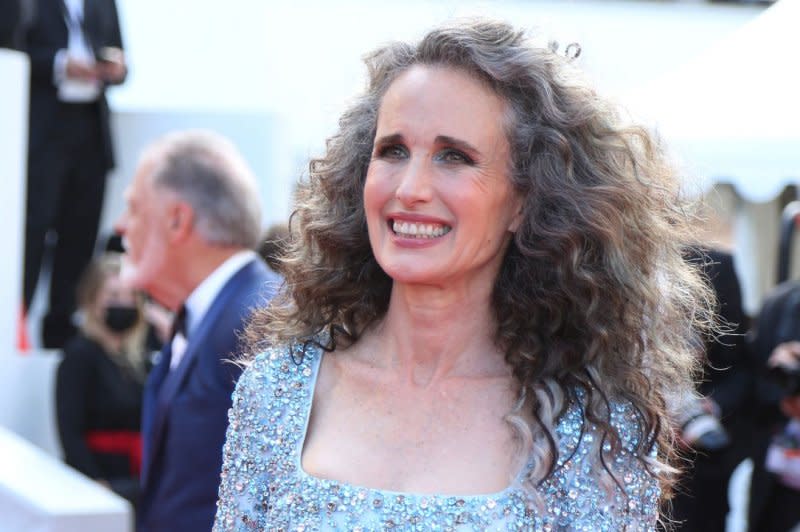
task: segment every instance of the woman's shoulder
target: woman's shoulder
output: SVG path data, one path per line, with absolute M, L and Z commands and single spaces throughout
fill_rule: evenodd
M 619 439 L 620 446 L 624 452 L 636 452 L 645 436 L 645 425 L 641 414 L 630 400 L 620 397 L 601 401 L 603 405 L 599 414 L 599 418 L 610 426 Z M 575 389 L 568 403 L 564 412 L 559 418 L 556 427 L 556 431 L 561 437 L 562 443 L 572 443 L 573 445 L 594 443 L 597 435 L 602 432 L 599 423 L 595 422 L 587 413 L 589 398 L 585 390 Z M 604 441 L 607 451 L 610 451 L 611 441 Z
M 241 376 L 238 381 L 235 394 L 241 395 L 245 391 L 272 389 L 278 394 L 285 387 L 293 383 L 309 381 L 315 373 L 321 356 L 319 344 L 313 341 L 295 341 L 295 342 L 270 346 L 247 362 Z
M 63 355 L 62 364 L 91 364 L 103 359 L 107 355 L 101 345 L 94 340 L 82 334 L 77 334 L 66 342 L 62 350 Z
M 230 530 L 231 523 L 252 524 L 252 529 L 267 529 L 265 502 L 270 500 L 270 494 L 280 483 L 287 480 L 281 476 L 296 470 L 313 394 L 313 386 L 321 354 L 320 346 L 312 342 L 296 342 L 291 344 L 271 346 L 250 360 L 238 381 L 233 396 L 233 403 L 229 413 L 229 425 L 223 450 L 223 463 L 219 496 L 220 500 L 214 530 Z
M 546 494 L 554 498 L 550 508 L 557 508 L 561 516 L 569 516 L 576 523 L 590 524 L 597 530 L 612 530 L 622 524 L 632 530 L 650 530 L 655 525 L 660 497 L 655 445 L 645 441 L 645 425 L 642 417 L 632 403 L 624 398 L 606 400 L 599 418 L 617 435 L 619 445 L 614 445 L 608 432 L 588 414 L 588 393 L 577 392 L 557 421 L 555 427 L 558 454 L 553 473 L 544 484 Z

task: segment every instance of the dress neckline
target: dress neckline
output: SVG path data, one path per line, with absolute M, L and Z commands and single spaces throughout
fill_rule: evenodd
M 309 376 L 308 399 L 307 404 L 302 406 L 303 430 L 296 442 L 293 457 L 296 474 L 303 479 L 318 485 L 336 486 L 341 489 L 348 488 L 352 490 L 392 497 L 400 497 L 421 500 L 456 499 L 466 501 L 497 501 L 508 497 L 522 488 L 521 482 L 525 474 L 530 468 L 530 464 L 526 463 L 516 475 L 513 481 L 505 488 L 499 491 L 482 494 L 458 494 L 422 493 L 395 491 L 353 484 L 333 479 L 328 479 L 315 476 L 304 470 L 302 463 L 302 455 L 306 440 L 314 399 L 317 384 L 323 357 L 326 353 L 324 349 L 318 345 L 314 344 L 304 350 L 303 364 L 309 364 L 311 372 Z

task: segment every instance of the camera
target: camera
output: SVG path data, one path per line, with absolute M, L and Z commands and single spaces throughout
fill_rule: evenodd
M 716 451 L 727 447 L 731 442 L 730 436 L 717 417 L 710 413 L 704 408 L 702 399 L 696 398 L 684 404 L 678 421 L 681 429 L 682 438 L 694 448 L 707 451 Z
M 791 367 L 779 365 L 768 369 L 767 375 L 772 382 L 779 386 L 785 396 L 791 396 L 800 395 L 800 367 Z

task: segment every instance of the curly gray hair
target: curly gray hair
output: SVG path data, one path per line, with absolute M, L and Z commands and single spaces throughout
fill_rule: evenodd
M 579 388 L 585 391 L 585 419 L 596 426 L 614 453 L 621 449 L 620 436 L 610 422 L 610 401 L 623 401 L 635 407 L 640 423 L 635 453 L 646 465 L 657 448 L 660 466 L 652 469 L 667 494 L 674 480 L 671 466 L 676 457 L 666 399 L 675 391 L 691 393 L 697 362 L 694 352 L 696 334 L 713 326 L 713 298 L 696 268 L 683 260 L 682 250 L 691 232 L 692 217 L 679 193 L 678 180 L 656 141 L 644 128 L 623 126 L 614 108 L 588 87 L 565 56 L 531 43 L 526 33 L 500 21 L 475 20 L 445 25 L 429 32 L 418 44 L 391 43 L 365 57 L 370 79 L 366 90 L 341 117 L 338 132 L 327 141 L 325 156 L 311 161 L 309 177 L 298 185 L 292 244 L 280 267 L 288 283 L 283 300 L 260 312 L 248 331 L 255 350 L 266 342 L 288 342 L 327 331 L 327 350 L 356 342 L 364 330 L 384 317 L 393 283 L 377 264 L 369 244 L 362 196 L 382 97 L 395 79 L 414 65 L 435 65 L 457 69 L 484 82 L 507 102 L 509 110 L 503 120 L 511 151 L 508 178 L 524 202 L 523 220 L 507 250 L 493 292 L 491 304 L 496 321 L 495 338 L 519 384 L 519 402 L 508 418 L 537 464 L 529 479 L 532 490 L 553 472 L 557 458 L 554 422 Z M 605 482 L 618 482 L 598 446 L 598 462 L 606 468 Z

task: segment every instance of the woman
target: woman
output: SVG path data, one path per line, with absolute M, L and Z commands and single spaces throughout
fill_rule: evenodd
M 285 300 L 263 311 L 250 330 L 255 349 L 270 346 L 253 360 L 237 385 L 226 446 L 216 530 L 302 529 L 307 530 L 629 530 L 650 529 L 656 524 L 659 502 L 673 481 L 671 432 L 666 407 L 669 396 L 690 392 L 696 328 L 708 319 L 708 290 L 680 253 L 688 221 L 678 203 L 674 176 L 643 129 L 619 127 L 613 111 L 574 76 L 566 57 L 531 44 L 522 32 L 500 22 L 474 21 L 435 28 L 416 45 L 393 43 L 366 57 L 370 78 L 367 91 L 341 119 L 339 132 L 328 142 L 326 156 L 311 163 L 309 179 L 300 185 L 293 238 L 282 268 L 287 280 Z
M 135 503 L 138 492 L 138 478 L 141 461 L 141 441 L 139 433 L 143 384 L 146 370 L 145 343 L 147 327 L 142 312 L 142 297 L 120 283 L 120 254 L 107 253 L 89 264 L 79 284 L 77 296 L 83 319 L 79 333 L 65 345 L 63 359 L 58 368 L 56 384 L 56 408 L 59 433 L 66 463 Z

